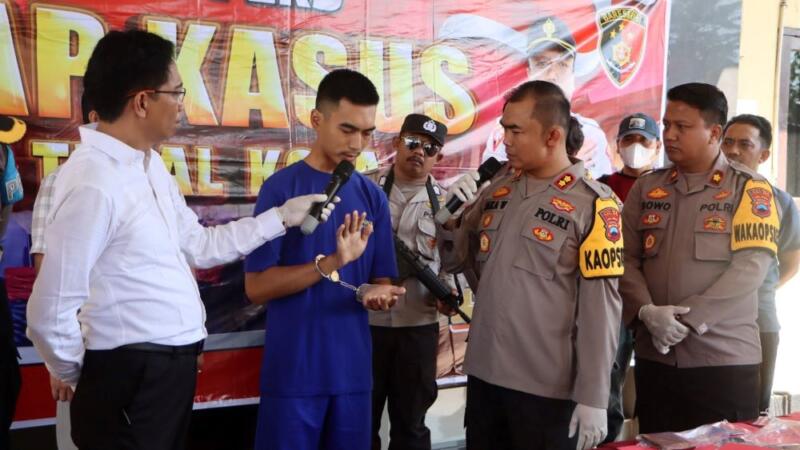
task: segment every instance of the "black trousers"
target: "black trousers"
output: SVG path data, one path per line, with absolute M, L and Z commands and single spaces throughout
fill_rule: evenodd
M 606 443 L 614 441 L 621 431 L 624 422 L 623 395 L 623 387 L 633 351 L 633 337 L 631 332 L 623 324 L 620 329 L 619 342 L 617 351 L 610 378 L 610 388 L 609 403 L 607 411 L 607 418 L 608 434 L 603 442 Z
M 572 401 L 542 397 L 497 386 L 472 376 L 468 378 L 465 418 L 467 450 L 531 450 L 574 450 L 577 442 L 577 436 L 568 438 L 569 423 L 576 404 Z
M 12 323 L 4 280 L 0 277 L 0 449 L 10 449 L 10 434 L 9 429 L 12 422 L 21 385 L 21 380 L 18 362 L 18 355 L 13 339 Z
M 771 396 L 779 342 L 779 332 L 771 332 L 769 333 L 760 333 L 760 337 L 762 352 L 762 361 L 760 371 L 760 382 L 759 411 L 764 412 L 769 409 Z
M 635 368 L 636 390 L 637 397 L 636 406 L 640 433 L 649 433 L 671 431 L 681 431 L 725 419 L 731 422 L 755 419 L 759 413 L 758 405 L 759 365 L 722 366 L 691 368 L 679 368 L 637 358 Z
M 123 347 L 100 351 L 86 350 L 81 374 L 70 409 L 73 442 L 82 450 L 183 450 L 189 425 L 196 382 L 197 362 L 196 346 L 167 347 L 177 351 L 170 353 L 127 349 Z
M 381 448 L 379 432 L 384 405 L 388 402 L 388 411 L 390 424 L 389 449 L 395 450 L 404 449 L 412 450 L 421 449 L 431 449 L 430 431 L 425 425 L 425 414 L 437 397 L 436 370 L 439 324 L 435 323 L 423 326 L 394 328 L 371 326 L 373 350 L 372 438 L 372 449 L 377 450 Z

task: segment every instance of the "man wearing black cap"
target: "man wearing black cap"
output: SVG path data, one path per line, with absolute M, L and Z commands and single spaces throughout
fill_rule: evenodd
M 661 150 L 660 131 L 654 119 L 644 113 L 636 113 L 623 119 L 620 123 L 617 138 L 617 147 L 624 164 L 622 171 L 600 177 L 599 181 L 611 187 L 615 194 L 624 202 L 628 193 L 639 176 L 653 169 L 658 159 Z M 608 420 L 608 434 L 605 442 L 613 441 L 621 431 L 624 420 L 622 390 L 633 349 L 633 337 L 631 332 L 621 323 L 619 343 L 615 360 L 611 375 L 611 389 L 607 414 Z
M 546 16 L 535 21 L 529 30 L 528 47 L 528 76 L 530 80 L 544 80 L 557 85 L 564 93 L 567 99 L 571 99 L 575 90 L 575 71 L 576 43 L 567 25 L 556 16 Z M 584 161 L 586 170 L 595 178 L 612 173 L 613 169 L 608 152 L 608 145 L 605 134 L 596 121 L 578 114 L 573 111 L 572 115 L 579 121 L 585 139 L 579 149 L 572 155 Z M 484 161 L 491 157 L 501 160 L 507 160 L 503 138 L 503 129 L 498 125 L 490 135 L 487 141 L 483 156 Z
M 10 448 L 8 431 L 12 421 L 21 381 L 17 359 L 18 355 L 13 338 L 11 317 L 8 304 L 4 278 L 0 278 L 0 448 Z M 0 115 L 0 178 L 2 178 L 2 187 L 0 195 L 0 238 L 4 235 L 13 203 L 22 198 L 22 188 L 13 157 L 13 153 L 9 145 L 18 141 L 23 137 L 26 130 L 25 123 L 17 119 Z M 0 247 L 0 259 L 2 259 L 2 247 Z
M 437 397 L 436 362 L 439 326 L 437 310 L 451 316 L 452 312 L 438 301 L 398 258 L 399 277 L 392 282 L 406 288 L 406 294 L 399 297 L 397 304 L 389 311 L 371 311 L 369 319 L 373 343 L 373 396 L 372 449 L 381 449 L 379 431 L 384 405 L 388 401 L 388 411 L 391 424 L 389 449 L 431 449 L 430 432 L 424 422 L 427 410 Z M 447 133 L 447 126 L 422 114 L 411 114 L 406 117 L 399 134 L 391 141 L 396 152 L 394 165 L 369 175 L 381 185 L 389 200 L 391 220 L 395 235 L 417 254 L 435 271 L 445 276 L 440 270 L 440 259 L 436 244 L 434 216 L 443 202 L 445 192 L 431 174 L 432 167 L 443 158 L 441 152 Z

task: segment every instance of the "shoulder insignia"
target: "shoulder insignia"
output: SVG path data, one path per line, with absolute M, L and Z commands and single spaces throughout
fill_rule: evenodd
M 731 237 L 731 251 L 753 248 L 763 249 L 777 255 L 777 245 L 780 228 L 780 221 L 776 204 L 776 200 L 771 186 L 767 181 L 750 179 L 745 183 L 744 190 L 734 215 Z
M 713 172 L 713 173 L 710 180 L 713 185 L 718 186 L 721 184 L 724 178 L 724 172 L 720 170 L 717 170 Z
M 576 178 L 573 174 L 569 173 L 565 173 L 554 182 L 553 184 L 557 189 L 561 190 L 565 190 L 575 182 Z
M 622 218 L 617 202 L 612 198 L 596 198 L 594 206 L 594 217 L 588 234 L 581 244 L 579 254 L 579 265 L 582 276 L 586 279 L 623 276 L 624 271 L 623 254 Z

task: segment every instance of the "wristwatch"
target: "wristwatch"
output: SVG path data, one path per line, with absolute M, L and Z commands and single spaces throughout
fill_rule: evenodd
M 362 292 L 360 291 L 360 287 L 357 287 L 344 281 L 340 279 L 340 276 L 337 270 L 333 270 L 330 274 L 325 274 L 322 270 L 319 265 L 320 261 L 327 255 L 320 254 L 315 257 L 314 263 L 316 271 L 324 278 L 334 283 L 351 290 L 356 292 L 356 299 L 360 302 L 362 298 Z M 366 286 L 362 285 L 361 287 Z

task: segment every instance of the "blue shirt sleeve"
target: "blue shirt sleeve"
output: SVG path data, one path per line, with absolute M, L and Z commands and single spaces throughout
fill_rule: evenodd
M 779 252 L 793 251 L 800 248 L 800 214 L 791 195 L 783 191 L 778 191 L 780 194 L 780 198 L 781 207 L 783 211 L 783 215 L 781 220 L 779 240 Z
M 375 215 L 374 229 L 372 238 L 375 243 L 375 250 L 372 267 L 370 275 L 370 279 L 383 278 L 397 278 L 398 274 L 397 269 L 393 237 L 393 232 L 387 198 L 383 192 L 377 189 L 373 189 L 373 197 L 378 205 Z
M 244 262 L 244 268 L 245 272 L 261 272 L 272 267 L 277 265 L 280 259 L 283 236 L 281 236 L 265 243 L 247 256 Z M 262 186 L 259 192 L 254 211 L 254 216 L 276 206 L 282 205 L 285 201 L 286 193 L 276 192 L 277 183 L 270 183 L 268 179 Z

